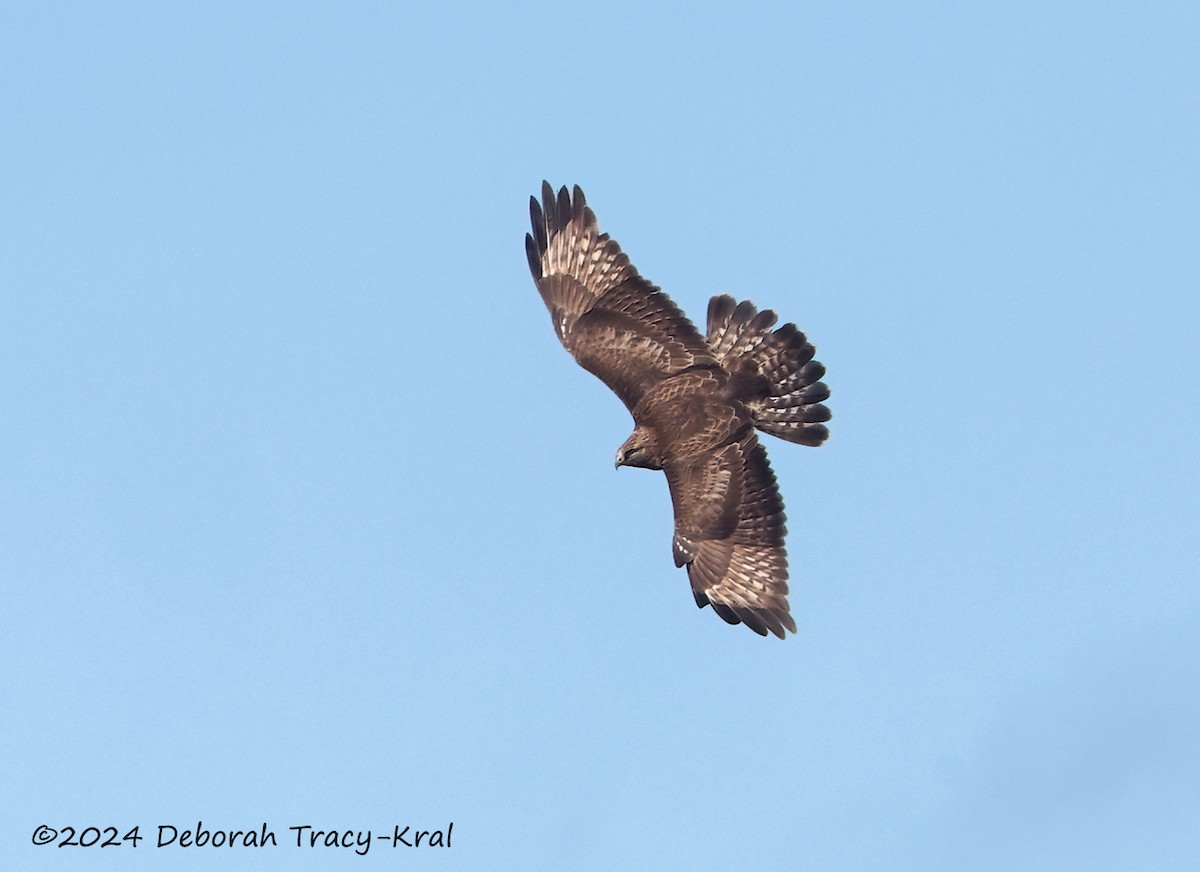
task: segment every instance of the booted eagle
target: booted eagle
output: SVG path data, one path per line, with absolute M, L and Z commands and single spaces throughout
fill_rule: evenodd
M 580 188 L 554 190 L 544 181 L 541 202 L 531 196 L 532 234 L 525 235 L 529 266 L 559 339 L 580 365 L 600 378 L 628 406 L 635 428 L 616 454 L 616 466 L 636 466 L 665 472 L 675 515 L 673 550 L 676 566 L 686 566 L 697 606 L 708 606 L 730 624 L 742 623 L 760 635 L 797 632 L 789 611 L 784 509 L 776 481 L 755 429 L 801 445 L 818 446 L 828 437 L 827 386 L 820 381 L 826 369 L 814 359 L 814 348 L 792 323 L 775 330 L 776 314 L 723 294 L 710 299 L 705 337 L 661 290 L 641 277 L 615 241 L 601 232 Z

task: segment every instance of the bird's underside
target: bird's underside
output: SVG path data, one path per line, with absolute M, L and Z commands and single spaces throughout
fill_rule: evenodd
M 728 623 L 743 623 L 761 636 L 770 632 L 781 638 L 797 629 L 789 611 L 784 509 L 775 478 L 755 429 L 802 445 L 818 446 L 828 437 L 824 367 L 813 360 L 814 348 L 792 323 L 775 330 L 776 315 L 724 295 L 711 298 L 706 332 L 703 336 L 667 296 L 640 276 L 615 241 L 601 232 L 580 188 L 556 192 L 544 182 L 541 201 L 531 197 L 532 233 L 525 238 L 529 265 L 560 341 L 578 362 L 608 385 L 628 407 L 635 421 L 634 432 L 617 453 L 617 464 L 663 470 L 667 477 L 675 516 L 673 549 L 676 566 L 686 566 L 697 605 L 709 605 Z

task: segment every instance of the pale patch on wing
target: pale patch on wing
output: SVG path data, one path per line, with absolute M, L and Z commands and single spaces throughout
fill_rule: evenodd
M 740 447 L 737 443 L 681 461 L 664 465 L 675 513 L 675 546 L 677 558 L 679 554 L 691 555 L 691 543 L 705 539 L 722 539 L 732 534 L 736 527 L 744 477 L 741 470 L 743 465 Z

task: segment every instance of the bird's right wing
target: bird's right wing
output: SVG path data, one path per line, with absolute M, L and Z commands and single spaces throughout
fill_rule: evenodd
M 614 240 L 599 232 L 598 224 L 578 185 L 571 194 L 564 185 L 556 195 L 550 185 L 543 181 L 541 202 L 531 196 L 532 233 L 525 236 L 529 267 L 550 314 L 556 335 L 579 364 L 603 380 L 632 411 L 648 387 L 695 364 L 716 364 L 703 337 L 676 305 L 659 289 L 641 277 Z

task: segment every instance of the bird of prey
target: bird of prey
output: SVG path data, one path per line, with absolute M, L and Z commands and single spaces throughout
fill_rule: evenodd
M 815 349 L 792 323 L 775 330 L 776 314 L 722 294 L 709 300 L 706 337 L 659 288 L 642 278 L 615 241 L 602 232 L 580 188 L 555 190 L 543 181 L 541 201 L 531 196 L 532 233 L 525 236 L 529 266 L 560 341 L 580 365 L 600 378 L 625 404 L 634 418 L 634 430 L 617 452 L 616 464 L 664 471 L 674 510 L 673 554 L 676 566 L 686 566 L 697 606 L 710 605 L 728 624 L 742 623 L 760 635 L 796 633 L 796 625 L 789 612 L 784 507 L 757 429 L 797 444 L 818 446 L 828 438 L 828 387 L 820 381 L 826 369 L 813 359 Z

